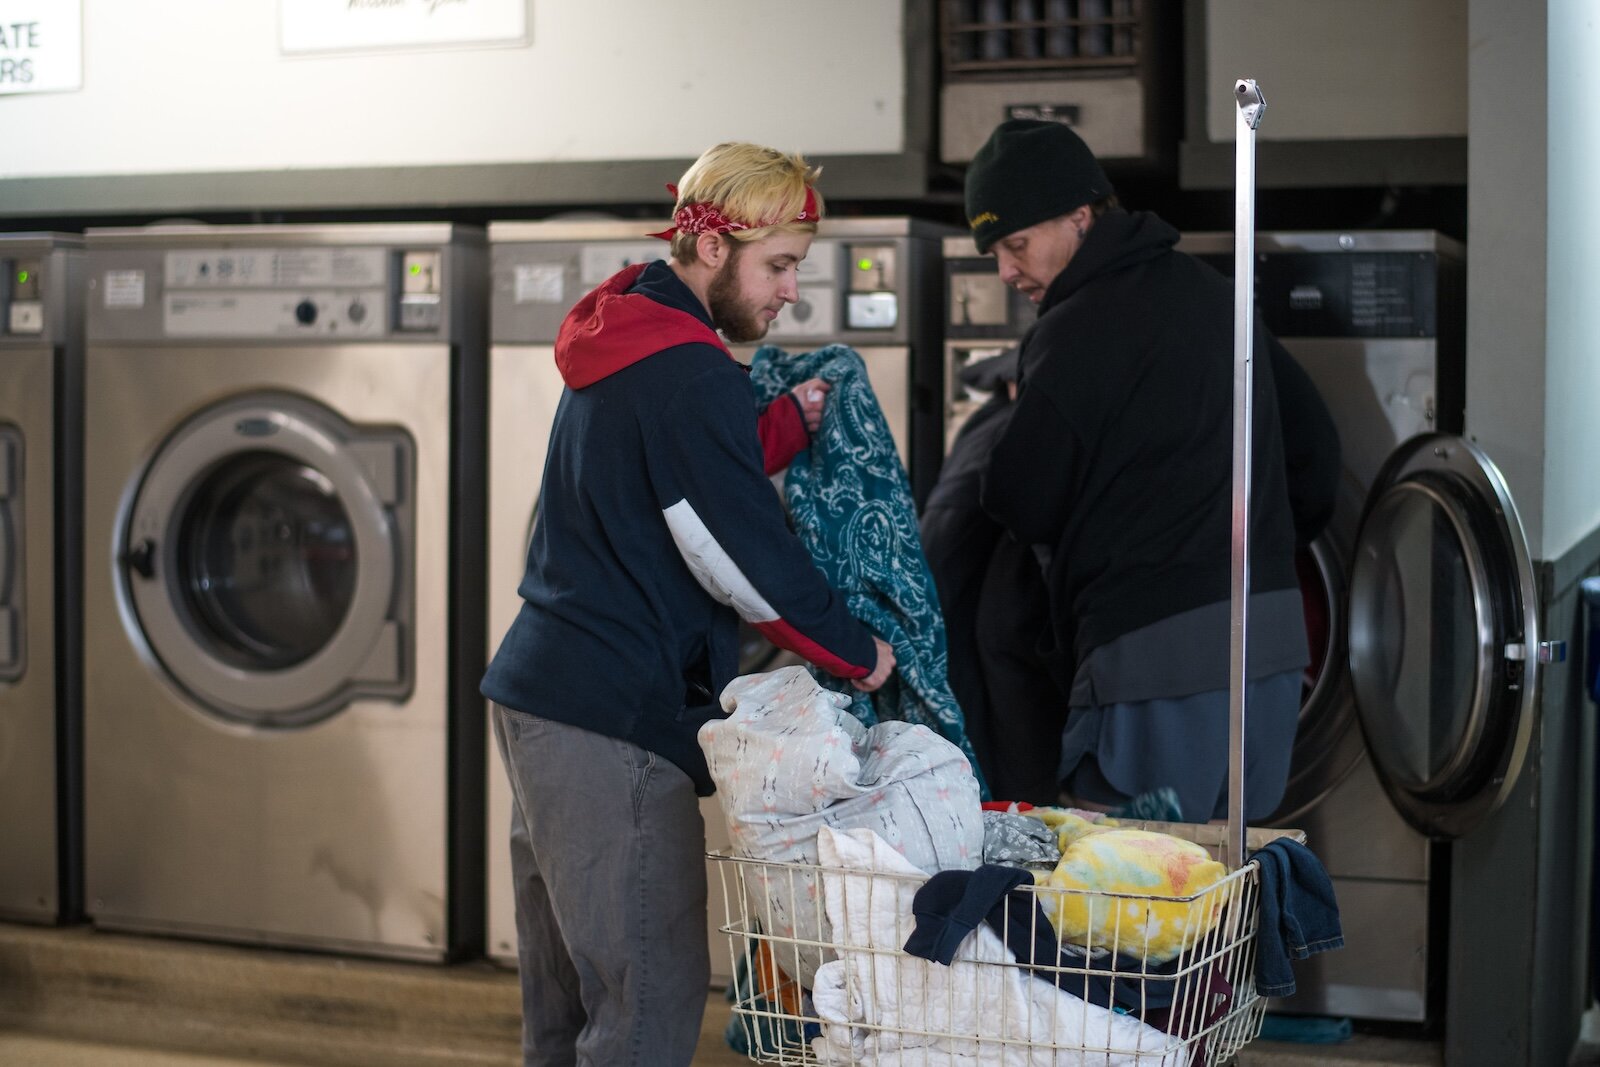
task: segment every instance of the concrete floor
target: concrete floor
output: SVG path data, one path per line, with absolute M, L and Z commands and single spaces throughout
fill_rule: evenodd
M 273 1061 L 145 1049 L 22 1033 L 0 1032 L 0 1065 L 27 1065 L 31 1067 L 210 1067 L 305 1067 L 316 1060 Z M 1346 1045 L 1320 1050 L 1262 1042 L 1253 1043 L 1239 1058 L 1237 1067 L 1347 1067 L 1358 1064 L 1368 1067 L 1433 1067 L 1444 1064 L 1437 1045 L 1359 1036 Z M 726 1003 L 709 1004 L 706 1022 L 693 1067 L 738 1067 L 752 1062 L 730 1051 L 722 1041 L 722 1028 L 729 1015 Z
M 0 1030 L 0 1064 L 33 1067 L 233 1067 L 303 1067 L 316 1062 L 314 1057 L 292 1061 L 253 1059 L 148 1049 L 86 1041 L 70 1038 Z M 728 1005 L 718 994 L 711 999 L 693 1067 L 748 1067 L 751 1061 L 728 1050 L 721 1035 L 731 1013 Z M 514 1065 L 517 1060 L 513 1049 L 505 1061 Z
M 518 1060 L 518 999 L 515 975 L 483 963 L 439 967 L 101 933 L 85 928 L 53 929 L 0 924 L 0 1067 L 443 1067 L 516 1067 Z M 1438 1043 L 1359 1036 L 1339 1046 L 1298 1046 L 1256 1042 L 1239 1055 L 1236 1067 L 1443 1067 Z M 719 991 L 709 995 L 695 1067 L 733 1067 L 751 1062 L 731 1052 L 721 1039 L 731 1008 Z

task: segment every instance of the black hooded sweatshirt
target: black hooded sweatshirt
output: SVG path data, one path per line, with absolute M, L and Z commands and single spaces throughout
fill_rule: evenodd
M 982 504 L 1019 542 L 1044 548 L 1052 634 L 1046 647 L 1064 684 L 1089 651 L 1148 624 L 1230 598 L 1233 351 L 1233 284 L 1208 266 L 1173 249 L 1179 233 L 1154 215 L 1113 210 L 1097 220 L 1069 264 L 1051 283 L 1021 347 L 1022 389 L 1009 425 L 994 449 L 984 477 Z M 1257 320 L 1254 373 L 1251 591 L 1261 593 L 1296 587 L 1295 544 L 1315 536 L 1331 514 L 1338 469 L 1338 444 L 1331 419 L 1306 376 Z M 1279 412 L 1280 387 L 1285 401 L 1298 410 Z M 1295 472 L 1293 508 L 1286 466 Z

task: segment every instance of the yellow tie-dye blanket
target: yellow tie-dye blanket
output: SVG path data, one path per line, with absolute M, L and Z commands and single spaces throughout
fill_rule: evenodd
M 1063 857 L 1053 871 L 1037 873 L 1039 885 L 1063 892 L 1041 892 L 1041 900 L 1060 940 L 1093 949 L 1104 949 L 1152 964 L 1168 963 L 1211 931 L 1219 918 L 1222 902 L 1220 894 L 1197 895 L 1227 876 L 1227 869 L 1201 846 L 1167 834 L 1127 828 L 1108 818 L 1094 823 L 1061 809 L 1043 808 L 1027 813 L 1056 828 Z

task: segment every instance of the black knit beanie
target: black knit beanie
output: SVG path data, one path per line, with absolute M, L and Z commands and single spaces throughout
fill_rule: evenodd
M 985 253 L 1003 237 L 1112 195 L 1113 188 L 1090 149 L 1076 133 L 1061 123 L 1029 119 L 1011 119 L 998 126 L 975 155 L 967 171 L 965 183 L 965 210 L 979 253 Z

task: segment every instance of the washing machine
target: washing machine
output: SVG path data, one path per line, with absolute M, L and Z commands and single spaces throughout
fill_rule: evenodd
M 1538 589 L 1514 502 L 1491 458 L 1465 437 L 1465 258 L 1461 244 L 1431 231 L 1350 232 L 1257 234 L 1256 304 L 1265 322 L 1315 382 L 1339 429 L 1343 469 L 1334 518 L 1301 566 L 1313 652 L 1287 795 L 1275 823 L 1302 827 L 1335 884 L 1347 946 L 1297 965 L 1297 994 L 1273 1004 L 1274 1010 L 1422 1024 L 1440 1014 L 1448 902 L 1446 842 L 1469 831 L 1503 802 L 1524 769 L 1537 707 L 1541 661 L 1553 647 L 1540 636 Z M 1232 234 L 1189 234 L 1178 246 L 1231 274 Z
M 642 235 L 666 225 L 603 220 L 490 224 L 489 233 L 491 288 L 488 419 L 487 654 L 491 658 L 522 605 L 516 590 L 524 575 L 550 430 L 565 385 L 554 361 L 554 340 L 566 313 L 578 299 L 616 271 L 633 263 L 663 258 L 667 244 Z M 490 959 L 515 968 L 517 940 L 508 836 L 511 823 L 511 786 L 492 739 L 492 722 L 487 730 L 486 947 Z M 724 819 L 713 797 L 702 801 L 709 848 L 727 846 Z M 712 936 L 712 979 L 722 984 L 731 976 L 727 938 Z M 711 928 L 722 925 L 720 881 L 708 864 Z
M 473 947 L 481 937 L 483 733 L 476 687 L 483 660 L 482 548 L 486 247 L 481 230 L 440 224 L 89 230 L 85 396 L 84 685 L 87 913 L 102 928 L 436 961 Z
M 554 337 L 568 310 L 581 296 L 626 265 L 666 257 L 668 245 L 645 234 L 665 227 L 665 222 L 564 220 L 492 224 L 489 230 L 492 277 L 489 430 L 488 632 L 490 656 L 520 607 L 516 589 L 523 575 L 548 436 L 563 385 L 553 361 Z M 800 271 L 799 300 L 781 311 L 763 342 L 805 351 L 833 343 L 851 344 L 862 356 L 919 500 L 933 484 L 942 454 L 942 423 L 938 408 L 940 315 L 938 242 L 949 229 L 907 218 L 825 220 Z M 493 959 L 514 966 L 516 939 L 507 835 L 510 822 L 510 785 L 492 747 L 488 764 L 488 952 Z M 727 981 L 730 967 L 729 938 L 714 931 L 727 922 L 717 869 L 709 869 L 713 978 Z M 745 672 L 775 669 L 785 655 L 747 629 L 741 664 Z M 714 797 L 702 803 L 709 848 L 727 847 L 725 821 Z M 734 355 L 746 362 L 758 346 L 733 346 Z
M 1266 323 L 1317 385 L 1340 431 L 1343 468 L 1332 523 L 1298 560 L 1312 649 L 1287 796 L 1271 823 L 1301 827 L 1335 883 L 1347 947 L 1297 964 L 1297 995 L 1273 1002 L 1272 1010 L 1424 1024 L 1440 1011 L 1448 897 L 1443 842 L 1468 830 L 1502 802 L 1522 770 L 1535 713 L 1541 650 L 1536 587 L 1514 503 L 1491 459 L 1464 438 L 1465 271 L 1463 246 L 1434 232 L 1257 233 L 1256 304 Z M 962 236 L 945 241 L 947 300 L 944 409 L 950 438 L 981 398 L 961 394 L 958 377 L 963 366 L 1014 345 L 1037 316 L 1031 304 L 999 282 L 993 263 Z M 1177 247 L 1232 274 L 1232 234 L 1187 234 Z
M 43 233 L 0 235 L 0 918 L 46 923 L 73 920 L 81 909 L 81 813 L 77 642 L 79 633 L 78 551 L 82 341 L 82 242 L 75 236 Z

